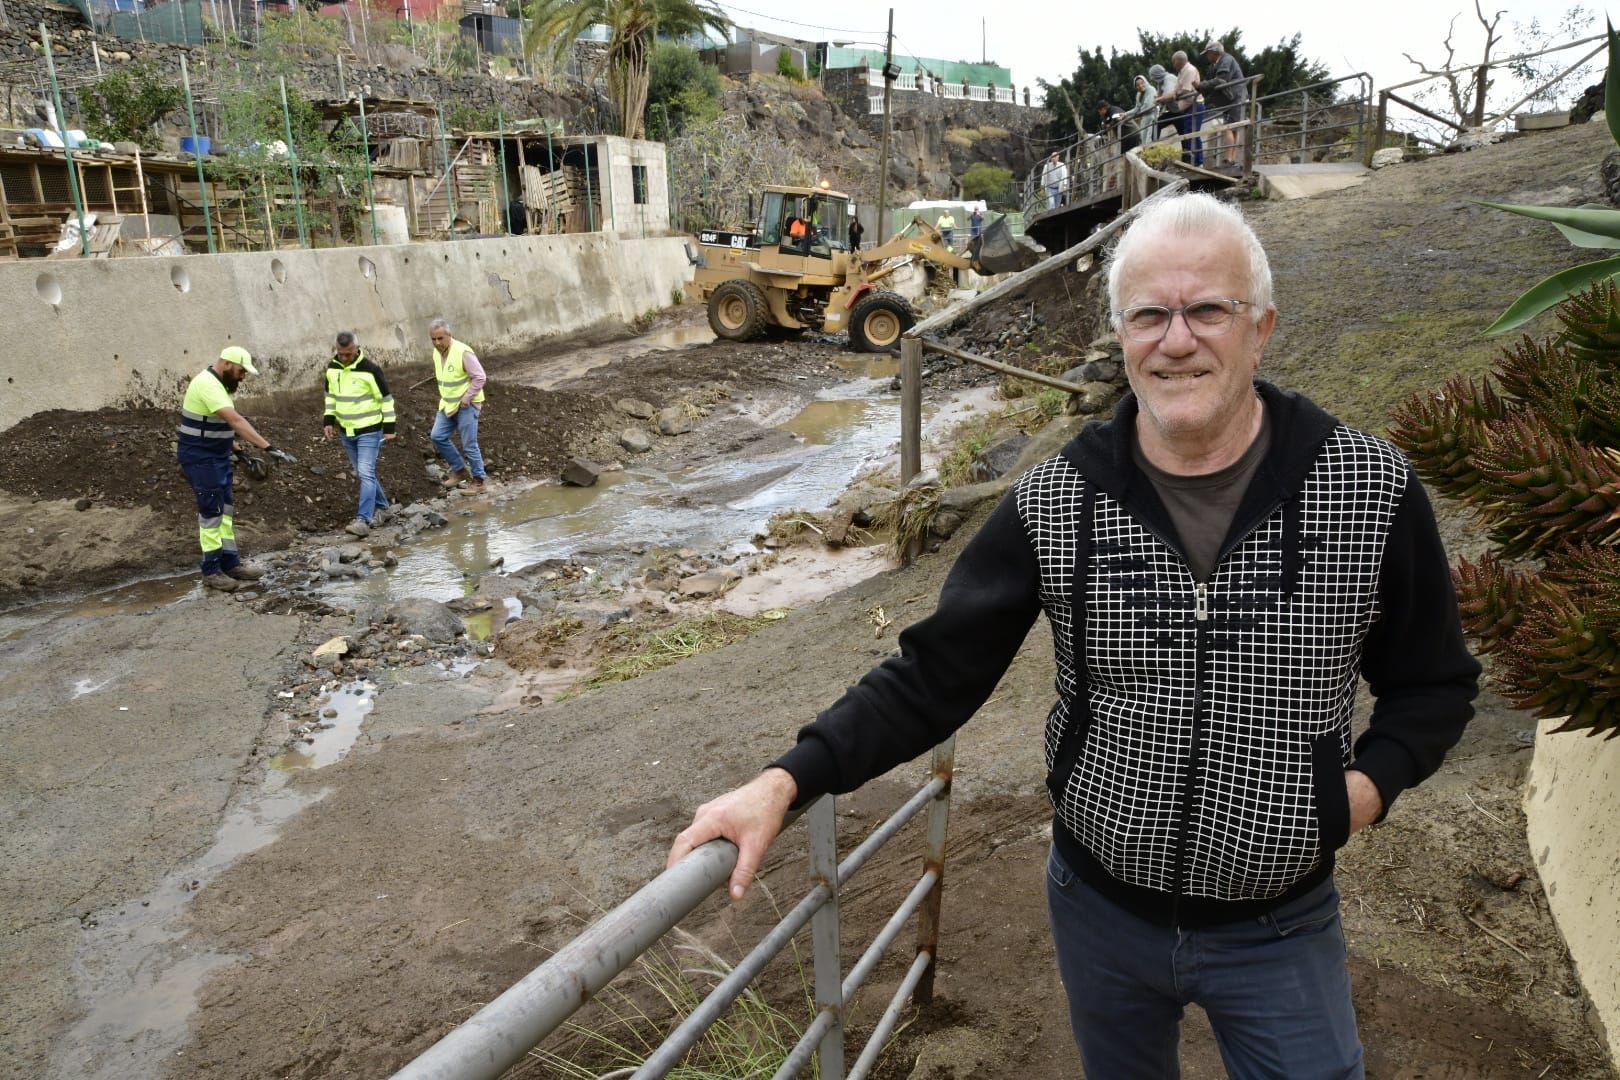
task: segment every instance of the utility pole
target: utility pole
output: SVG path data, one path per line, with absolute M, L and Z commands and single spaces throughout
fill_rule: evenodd
M 981 63 L 987 63 L 987 22 L 986 17 L 981 16 Z
M 889 224 L 887 217 L 887 193 L 891 123 L 892 87 L 900 72 L 893 60 L 893 32 L 894 12 L 891 6 L 888 16 L 888 26 L 885 48 L 883 111 L 882 131 L 880 148 L 877 235 L 879 245 L 887 241 Z

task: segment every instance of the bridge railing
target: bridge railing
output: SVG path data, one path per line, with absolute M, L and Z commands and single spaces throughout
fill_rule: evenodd
M 1373 123 L 1371 108 L 1373 88 L 1371 76 L 1362 72 L 1262 96 L 1254 101 L 1255 135 L 1252 160 L 1256 163 L 1344 160 L 1366 162 L 1372 153 Z
M 954 737 L 935 747 L 930 779 L 842 861 L 838 861 L 834 797 L 825 795 L 803 811 L 809 827 L 811 888 L 789 913 L 724 977 L 633 1073 L 633 1080 L 652 1080 L 669 1074 L 766 966 L 808 924 L 811 929 L 816 1013 L 772 1080 L 791 1080 L 817 1059 L 820 1080 L 859 1080 L 869 1074 L 908 1000 L 921 1004 L 932 999 L 954 751 Z M 699 847 L 597 921 L 534 970 L 395 1074 L 395 1080 L 493 1080 L 515 1065 L 730 878 L 738 851 L 729 841 L 717 840 Z M 926 849 L 921 877 L 847 973 L 841 971 L 838 890 L 904 825 L 926 811 Z M 917 921 L 916 950 L 905 975 L 852 1067 L 846 1068 L 844 1038 L 849 1002 L 914 915 Z

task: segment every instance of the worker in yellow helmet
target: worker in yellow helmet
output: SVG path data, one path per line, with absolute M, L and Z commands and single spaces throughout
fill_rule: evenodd
M 235 590 L 240 582 L 260 579 L 263 570 L 241 562 L 234 533 L 233 472 L 232 448 L 236 439 L 275 456 L 274 448 L 234 406 L 233 394 L 247 376 L 259 374 L 250 354 L 240 346 L 224 348 L 216 361 L 190 380 L 185 393 L 178 433 L 177 459 L 196 495 L 203 585 L 226 593 Z

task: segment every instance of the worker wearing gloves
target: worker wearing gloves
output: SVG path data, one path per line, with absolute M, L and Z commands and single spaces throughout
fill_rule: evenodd
M 185 392 L 178 434 L 177 459 L 196 495 L 202 579 L 206 587 L 224 592 L 234 591 L 240 582 L 260 579 L 263 570 L 241 563 L 234 531 L 233 468 L 232 448 L 237 439 L 272 456 L 282 456 L 234 407 L 233 393 L 247 376 L 259 374 L 248 351 L 238 345 L 224 348 L 215 362 L 191 379 Z
M 477 357 L 467 345 L 453 338 L 445 319 L 437 318 L 430 323 L 430 336 L 433 346 L 432 360 L 439 393 L 439 407 L 431 433 L 431 439 L 451 469 L 443 485 L 452 488 L 466 484 L 471 491 L 482 492 L 486 485 L 485 469 L 478 443 L 478 422 L 484 395 L 485 373 Z M 451 440 L 452 433 L 459 434 L 461 441 L 460 453 Z
M 395 439 L 395 405 L 382 369 L 362 352 L 352 331 L 337 334 L 335 352 L 325 372 L 323 432 L 328 439 L 341 432 L 343 448 L 359 480 L 359 503 L 356 517 L 344 530 L 357 537 L 367 537 L 376 515 L 391 505 L 377 477 L 377 460 L 383 442 Z

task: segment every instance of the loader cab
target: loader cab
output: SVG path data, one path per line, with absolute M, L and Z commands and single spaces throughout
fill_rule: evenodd
M 835 252 L 847 251 L 849 200 L 843 195 L 826 191 L 768 191 L 763 194 L 760 218 L 760 238 L 762 247 L 774 245 L 781 255 L 813 260 L 832 260 Z M 807 273 L 827 272 L 827 266 L 808 263 L 803 268 Z

